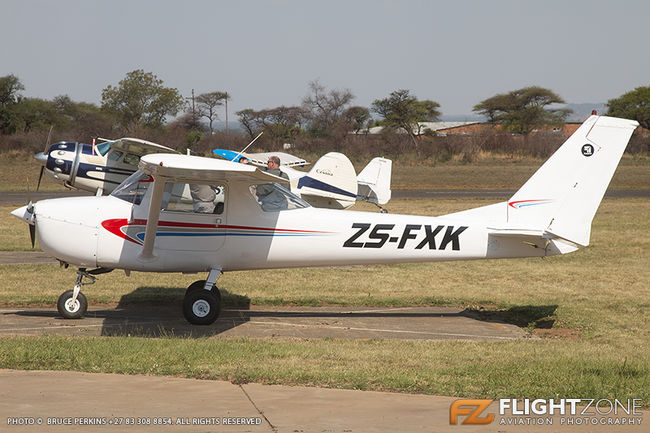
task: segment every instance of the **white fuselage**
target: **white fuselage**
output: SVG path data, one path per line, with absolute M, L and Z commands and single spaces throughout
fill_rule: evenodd
M 152 258 L 143 258 L 141 254 L 151 190 L 147 191 L 141 203 L 136 205 L 113 196 L 68 198 L 40 201 L 34 207 L 37 236 L 42 249 L 50 255 L 64 262 L 79 266 L 162 272 L 199 272 L 217 268 L 225 271 L 268 268 L 410 262 L 552 255 L 558 252 L 540 244 L 536 248 L 508 238 L 492 238 L 486 227 L 458 219 L 307 208 L 269 212 L 264 212 L 250 193 L 248 184 L 233 182 L 227 185 L 224 211 L 219 215 L 169 211 L 161 210 Z

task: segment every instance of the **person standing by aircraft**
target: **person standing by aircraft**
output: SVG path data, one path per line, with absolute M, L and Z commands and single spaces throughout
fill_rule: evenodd
M 278 191 L 272 184 L 262 184 L 256 186 L 256 194 L 263 210 L 267 211 L 287 209 L 287 204 L 286 199 L 283 194 Z M 264 171 L 273 175 L 289 180 L 288 175 L 280 170 L 280 160 L 278 156 L 269 156 L 267 163 L 267 167 Z
M 215 208 L 216 191 L 212 186 L 204 184 L 190 184 L 190 191 L 193 201 L 193 208 L 195 213 L 213 213 Z
M 288 175 L 280 170 L 280 164 L 281 162 L 278 156 L 272 155 L 274 156 L 270 156 L 267 162 L 267 168 L 265 171 L 276 176 L 284 178 L 289 180 Z

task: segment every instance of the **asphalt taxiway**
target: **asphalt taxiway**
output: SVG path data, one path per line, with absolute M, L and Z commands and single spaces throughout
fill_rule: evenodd
M 169 336 L 196 337 L 305 338 L 400 339 L 445 340 L 451 339 L 500 341 L 533 338 L 521 328 L 492 317 L 483 316 L 476 311 L 445 307 L 406 307 L 398 308 L 251 306 L 244 308 L 225 308 L 217 321 L 209 326 L 193 326 L 184 320 L 180 305 L 158 305 L 132 304 L 122 307 L 91 307 L 83 319 L 67 320 L 61 318 L 54 307 L 0 309 L 0 335 L 118 336 L 123 335 L 150 337 Z

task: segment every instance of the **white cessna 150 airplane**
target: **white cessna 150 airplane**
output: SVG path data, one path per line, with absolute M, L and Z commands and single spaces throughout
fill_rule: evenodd
M 183 301 L 183 314 L 190 323 L 201 325 L 212 324 L 220 314 L 220 294 L 215 284 L 221 272 L 250 269 L 523 257 L 540 257 L 569 253 L 589 244 L 592 220 L 637 122 L 618 118 L 591 116 L 508 201 L 437 217 L 346 211 L 314 208 L 278 184 L 283 180 L 253 167 L 228 161 L 173 154 L 151 154 L 142 157 L 138 170 L 109 196 L 81 197 L 44 200 L 15 210 L 11 213 L 34 226 L 43 250 L 63 263 L 79 267 L 76 286 L 59 296 L 58 311 L 65 318 L 81 318 L 87 310 L 87 300 L 80 290 L 84 278 L 117 269 L 150 272 L 208 272 L 208 278 L 189 285 Z M 210 213 L 197 213 L 193 197 L 205 185 L 221 185 L 224 189 L 223 202 Z

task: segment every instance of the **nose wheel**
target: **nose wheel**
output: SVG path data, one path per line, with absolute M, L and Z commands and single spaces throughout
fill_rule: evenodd
M 88 305 L 86 297 L 80 290 L 82 285 L 94 284 L 96 279 L 90 272 L 97 273 L 103 273 L 109 270 L 94 270 L 87 272 L 85 268 L 80 268 L 77 272 L 77 279 L 74 288 L 65 292 L 58 298 L 57 305 L 57 309 L 60 315 L 66 319 L 82 319 L 87 311 Z M 90 281 L 84 282 L 83 280 L 85 276 Z
M 66 319 L 79 319 L 83 317 L 87 311 L 88 305 L 87 300 L 84 294 L 78 291 L 76 298 L 74 295 L 74 290 L 68 290 L 61 295 L 58 299 L 57 306 L 57 310 L 62 317 Z

